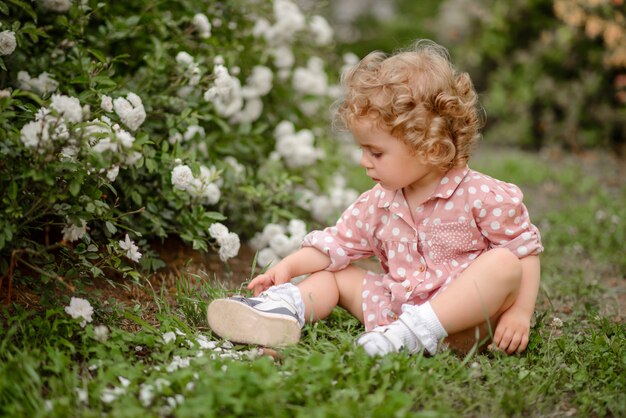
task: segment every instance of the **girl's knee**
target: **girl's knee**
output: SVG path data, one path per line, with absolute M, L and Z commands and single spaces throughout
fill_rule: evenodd
M 492 266 L 499 272 L 503 279 L 510 280 L 518 285 L 521 280 L 522 272 L 522 265 L 518 257 L 511 251 L 505 248 L 495 248 L 486 253 L 489 255 Z

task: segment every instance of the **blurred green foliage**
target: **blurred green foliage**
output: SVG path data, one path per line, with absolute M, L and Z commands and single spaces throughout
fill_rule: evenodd
M 625 153 L 626 137 L 626 26 L 623 1 L 557 0 L 519 0 L 514 2 L 498 0 L 447 0 L 443 2 L 423 2 L 397 1 L 395 18 L 382 22 L 371 16 L 358 19 L 357 26 L 364 37 L 341 47 L 361 55 L 377 48 L 389 52 L 399 48 L 409 46 L 413 39 L 429 37 L 447 46 L 457 67 L 471 74 L 486 111 L 488 123 L 484 132 L 486 142 L 514 145 L 537 150 L 545 146 L 557 146 L 574 151 L 599 147 Z

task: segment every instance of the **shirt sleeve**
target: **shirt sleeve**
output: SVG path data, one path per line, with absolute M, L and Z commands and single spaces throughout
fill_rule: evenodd
M 304 237 L 302 247 L 314 247 L 330 257 L 331 263 L 325 270 L 336 271 L 346 268 L 352 261 L 362 258 L 368 257 L 374 254 L 370 234 L 366 232 L 368 202 L 370 197 L 367 191 L 355 202 L 346 209 L 340 217 L 335 226 L 325 228 L 325 229 L 311 232 Z
M 516 185 L 501 182 L 501 184 L 489 187 L 482 200 L 482 204 L 474 204 L 473 209 L 478 228 L 483 236 L 490 242 L 490 248 L 504 248 L 508 249 L 520 258 L 530 255 L 537 255 L 543 251 L 540 233 L 537 227 L 531 223 L 527 209 L 523 202 L 523 193 Z

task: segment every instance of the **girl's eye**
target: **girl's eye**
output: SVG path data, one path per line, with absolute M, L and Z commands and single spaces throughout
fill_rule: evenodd
M 374 158 L 378 158 L 382 156 L 382 153 L 378 152 L 371 152 L 371 154 Z

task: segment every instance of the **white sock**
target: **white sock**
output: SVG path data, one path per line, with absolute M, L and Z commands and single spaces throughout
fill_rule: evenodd
M 432 355 L 436 354 L 439 341 L 448 335 L 431 306 L 430 301 L 418 306 L 405 304 L 402 307 L 403 314 L 399 317 L 409 328 L 414 337 L 418 339 L 422 346 Z
M 270 293 L 280 297 L 284 301 L 292 306 L 296 311 L 297 318 L 301 328 L 304 326 L 305 320 L 305 308 L 301 293 L 298 287 L 290 283 L 284 283 L 284 284 L 273 286 L 266 290 L 265 293 Z
M 375 328 L 372 332 L 365 333 L 356 341 L 371 356 L 385 355 L 394 352 L 398 352 L 406 349 L 410 353 L 415 353 L 423 349 L 432 355 L 436 353 L 439 341 L 448 335 L 438 319 L 429 302 L 419 306 L 415 306 L 406 304 L 402 306 L 402 312 L 399 319 L 388 325 Z

